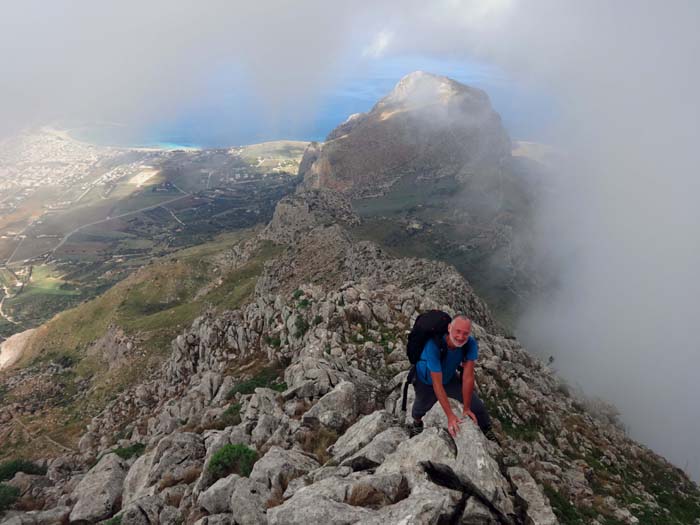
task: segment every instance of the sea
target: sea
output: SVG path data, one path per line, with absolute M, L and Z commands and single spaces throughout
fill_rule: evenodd
M 190 103 L 177 113 L 143 122 L 110 122 L 71 123 L 65 126 L 76 139 L 107 146 L 138 147 L 151 147 L 167 149 L 192 148 L 221 148 L 277 140 L 323 141 L 328 133 L 352 114 L 369 111 L 378 100 L 390 92 L 403 76 L 413 71 L 420 70 L 450 77 L 460 82 L 482 89 L 488 93 L 495 109 L 500 115 L 512 139 L 540 142 L 549 142 L 550 119 L 556 112 L 556 102 L 543 87 L 524 84 L 513 79 L 503 70 L 489 64 L 472 60 L 439 60 L 428 57 L 403 57 L 375 61 L 369 66 L 338 76 L 335 82 L 318 95 L 302 116 L 277 115 L 272 119 L 261 103 L 256 103 L 254 86 L 226 77 L 211 82 L 209 88 L 213 96 L 201 97 L 205 104 Z M 251 86 L 221 96 L 216 94 L 217 88 L 223 93 L 233 82 L 241 86 Z

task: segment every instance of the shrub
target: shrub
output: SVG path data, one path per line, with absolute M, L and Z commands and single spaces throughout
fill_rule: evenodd
M 0 481 L 12 479 L 17 472 L 22 472 L 29 474 L 44 475 L 46 472 L 46 468 L 22 459 L 16 459 L 0 463 Z
M 292 295 L 292 298 L 296 300 L 297 299 L 303 295 L 303 291 L 299 289 L 298 289 L 294 291 Z
M 332 445 L 336 442 L 339 437 L 338 433 L 334 431 L 321 426 L 317 429 L 304 435 L 304 436 L 300 444 L 303 450 L 315 455 L 320 464 L 325 464 L 331 457 L 327 450 Z
M 305 309 L 309 307 L 310 303 L 311 302 L 307 299 L 305 298 L 300 301 L 299 301 L 298 305 L 297 305 L 299 309 Z
M 5 484 L 0 484 L 0 513 L 6 510 L 19 498 L 20 492 L 18 488 Z
M 226 426 L 238 425 L 241 421 L 240 413 L 241 407 L 241 403 L 234 403 L 229 406 L 222 414 L 220 418 L 221 422 Z
M 232 399 L 238 391 L 242 394 L 252 394 L 256 388 L 262 387 L 271 388 L 280 391 L 286 390 L 286 385 L 278 382 L 279 369 L 274 368 L 265 368 L 252 378 L 236 385 L 230 389 L 226 395 L 226 399 Z M 283 384 L 285 386 L 281 388 Z
M 121 458 L 127 460 L 133 457 L 137 457 L 142 455 L 145 450 L 146 445 L 142 443 L 135 443 L 127 447 L 121 447 L 114 450 L 113 452 Z
M 322 316 L 321 315 L 317 315 L 314 317 L 313 324 L 316 325 L 320 324 L 323 320 Z
M 281 345 L 281 340 L 279 336 L 271 337 L 267 334 L 264 339 L 267 344 L 275 348 L 279 348 Z
M 302 337 L 308 330 L 309 329 L 309 325 L 305 318 L 304 318 L 300 316 L 296 318 L 295 322 L 295 326 L 297 330 L 297 333 L 298 337 Z
M 207 468 L 216 481 L 233 473 L 246 477 L 250 475 L 254 464 L 257 460 L 257 452 L 242 444 L 227 444 L 212 455 Z

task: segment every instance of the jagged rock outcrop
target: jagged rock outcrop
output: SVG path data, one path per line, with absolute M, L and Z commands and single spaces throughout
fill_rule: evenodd
M 323 189 L 316 189 L 285 198 L 277 205 L 271 221 L 262 233 L 260 238 L 282 244 L 290 244 L 299 240 L 304 233 L 318 226 L 332 225 L 336 224 L 350 226 L 357 225 L 361 221 L 353 210 L 349 200 L 341 194 Z

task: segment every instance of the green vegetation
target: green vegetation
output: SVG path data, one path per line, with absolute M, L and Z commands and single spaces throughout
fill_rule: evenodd
M 250 379 L 241 382 L 237 384 L 228 391 L 226 398 L 231 400 L 237 393 L 246 394 L 252 394 L 256 388 L 270 388 L 277 391 L 282 392 L 287 389 L 286 383 L 279 381 L 280 368 L 266 367 Z
M 207 310 L 221 311 L 237 308 L 250 297 L 265 262 L 277 254 L 280 250 L 271 243 L 264 243 L 248 262 L 233 270 L 227 270 L 218 263 L 221 252 L 244 237 L 240 234 L 228 234 L 211 243 L 189 248 L 146 265 L 99 297 L 58 315 L 37 330 L 28 342 L 19 365 L 28 366 L 52 362 L 59 363 L 67 369 L 54 377 L 58 388 L 51 389 L 51 399 L 45 400 L 46 409 L 25 422 L 35 435 L 49 435 L 62 445 L 73 446 L 86 421 L 98 412 L 121 391 L 142 380 L 153 370 L 158 367 L 169 353 L 171 341 L 197 317 Z M 105 366 L 106 357 L 99 352 L 89 352 L 95 342 L 109 333 L 110 327 L 133 339 L 139 350 L 127 355 L 115 366 Z M 16 456 L 35 457 L 36 452 L 26 443 L 8 441 L 0 446 L 0 459 Z M 81 391 L 88 391 L 88 395 L 77 400 L 74 395 Z M 278 381 L 272 381 L 274 388 L 283 388 Z
M 46 472 L 46 468 L 42 467 L 24 459 L 13 459 L 15 460 L 6 461 L 0 464 L 0 481 L 4 481 L 12 479 L 16 473 L 21 472 L 28 474 L 44 475 Z
M 234 473 L 245 477 L 249 476 L 255 463 L 258 459 L 256 451 L 242 444 L 227 444 L 213 454 L 207 467 L 209 471 L 214 477 L 214 481 Z
M 102 525 L 121 525 L 122 521 L 122 515 L 119 514 L 105 521 L 101 522 Z
M 548 498 L 554 512 L 562 524 L 571 525 L 586 525 L 598 516 L 598 512 L 593 509 L 584 507 L 577 507 L 572 504 L 566 496 L 559 493 L 556 489 L 549 485 L 545 484 L 544 489 L 545 494 Z
M 116 455 L 125 460 L 127 460 L 133 457 L 138 457 L 142 455 L 146 449 L 146 445 L 142 443 L 135 443 L 127 447 L 121 447 L 114 450 L 113 451 Z
M 11 507 L 19 497 L 20 493 L 19 489 L 10 485 L 0 483 L 0 513 L 6 510 Z
M 233 426 L 239 424 L 241 421 L 240 413 L 241 409 L 241 403 L 234 403 L 229 406 L 221 415 L 220 420 L 224 427 Z
M 271 337 L 269 335 L 265 335 L 264 339 L 266 343 L 267 344 L 275 348 L 279 348 L 281 345 L 281 340 L 279 336 Z
M 295 322 L 296 334 L 298 338 L 303 337 L 309 328 L 309 324 L 307 320 L 303 316 L 299 315 L 296 319 Z
M 301 309 L 305 309 L 309 307 L 311 303 L 308 299 L 304 298 L 297 304 L 297 308 Z

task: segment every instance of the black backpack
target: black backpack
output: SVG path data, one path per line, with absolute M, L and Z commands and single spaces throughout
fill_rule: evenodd
M 441 358 L 447 349 L 442 336 L 447 333 L 448 326 L 452 320 L 448 313 L 438 310 L 430 310 L 419 315 L 408 337 L 406 350 L 407 356 L 412 366 L 410 370 L 403 388 L 402 405 L 402 411 L 406 412 L 408 385 L 414 380 L 416 371 L 415 365 L 420 359 L 421 355 L 426 343 L 433 338 L 440 349 Z
M 419 315 L 415 322 L 409 335 L 406 350 L 408 360 L 414 366 L 419 360 L 426 343 L 431 339 L 441 340 L 443 335 L 447 333 L 447 329 L 452 320 L 449 314 L 439 310 L 430 310 Z

